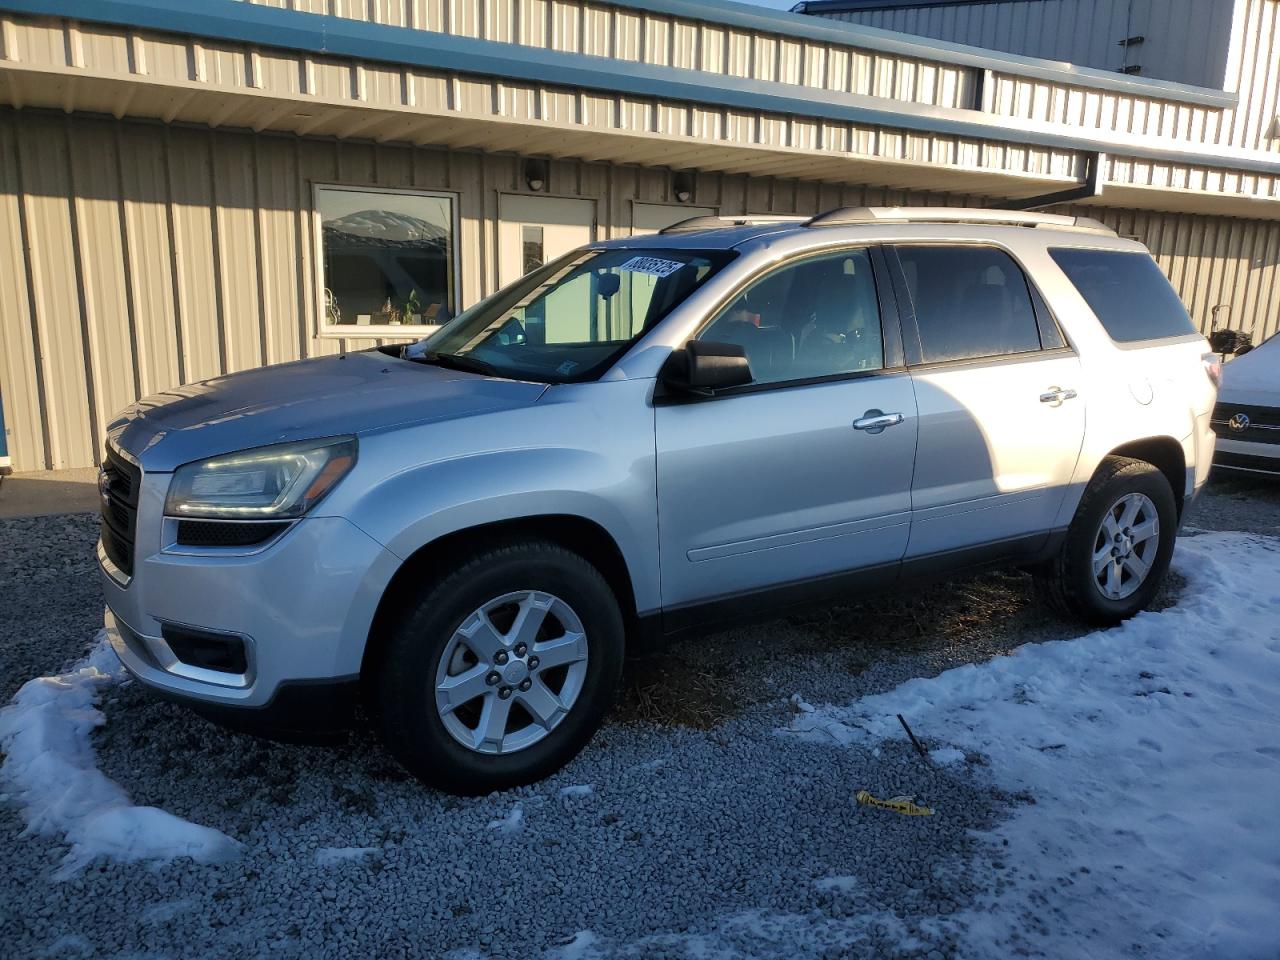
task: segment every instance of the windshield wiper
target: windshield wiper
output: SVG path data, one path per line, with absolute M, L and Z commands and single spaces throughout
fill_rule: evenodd
M 496 376 L 502 376 L 497 367 L 490 363 L 472 357 L 451 353 L 432 353 L 421 359 L 440 366 L 468 372 L 472 372 Z

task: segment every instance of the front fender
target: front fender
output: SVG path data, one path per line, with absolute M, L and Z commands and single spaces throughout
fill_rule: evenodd
M 444 536 L 475 527 L 522 518 L 561 515 L 579 517 L 598 525 L 612 538 L 626 565 L 639 613 L 659 607 L 657 537 L 652 408 L 642 401 L 632 404 L 608 404 L 613 414 L 601 416 L 601 403 L 555 403 L 553 409 L 506 412 L 496 430 L 510 442 L 495 444 L 495 423 L 440 424 L 361 439 L 361 463 L 388 465 L 407 448 L 437 450 L 437 458 L 388 470 L 371 470 L 342 498 L 341 513 L 402 560 Z M 623 383 L 586 385 L 611 394 L 635 386 Z

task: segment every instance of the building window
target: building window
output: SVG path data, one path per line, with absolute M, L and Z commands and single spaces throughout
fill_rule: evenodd
M 544 239 L 544 227 L 525 224 L 521 226 L 522 234 L 522 264 L 525 275 L 545 264 Z
M 315 186 L 315 206 L 319 221 L 322 272 L 323 312 L 322 329 L 347 335 L 400 333 L 402 328 L 435 327 L 451 319 L 457 310 L 456 205 L 452 195 L 331 186 Z

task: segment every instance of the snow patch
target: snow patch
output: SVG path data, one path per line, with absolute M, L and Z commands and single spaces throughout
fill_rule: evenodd
M 19 803 L 29 834 L 62 835 L 71 845 L 55 878 L 65 879 L 99 856 L 125 861 L 165 860 L 186 856 L 203 863 L 226 861 L 239 855 L 240 844 L 216 830 L 191 823 L 152 806 L 133 806 L 124 790 L 98 770 L 89 733 L 106 721 L 96 706 L 103 691 L 124 678 L 124 671 L 102 630 L 88 656 L 64 674 L 33 679 L 20 688 L 9 705 L 0 710 L 0 746 L 6 755 L 0 771 L 9 799 Z
M 929 757 L 935 763 L 941 765 L 947 765 L 961 763 L 965 760 L 966 755 L 963 751 L 953 747 L 942 747 L 929 751 Z
M 874 956 L 870 951 L 872 938 L 888 939 L 898 943 L 904 952 L 920 951 L 924 945 L 919 939 L 910 935 L 903 921 L 889 913 L 869 912 L 846 918 L 825 918 L 814 912 L 802 914 L 749 910 L 720 917 L 710 929 L 696 932 L 658 933 L 624 944 L 602 940 L 589 931 L 580 931 L 565 945 L 548 950 L 542 956 L 549 960 L 607 960 L 614 957 L 676 956 L 709 960 L 739 960 L 750 957 L 790 958 L 805 956 L 855 957 Z
M 315 864 L 324 867 L 354 860 L 360 860 L 369 855 L 378 852 L 380 848 L 374 847 L 342 847 L 338 848 L 318 848 L 315 853 Z
M 850 893 L 858 889 L 860 885 L 856 877 L 850 876 L 834 876 L 817 879 L 814 883 L 815 889 L 825 892 Z
M 489 821 L 488 828 L 509 834 L 519 831 L 523 824 L 523 809 L 518 803 L 511 810 L 506 817 L 500 820 Z
M 599 956 L 598 952 L 595 948 L 599 940 L 594 933 L 588 930 L 583 930 L 575 933 L 571 940 L 551 952 L 551 956 L 558 960 L 584 960 L 588 957 Z
M 193 898 L 152 904 L 145 906 L 139 913 L 139 919 L 141 923 L 149 925 L 161 925 L 168 924 L 181 915 L 196 910 L 200 902 Z
M 989 836 L 999 854 L 983 869 L 1009 887 L 953 923 L 974 956 L 994 956 L 1032 944 L 1051 956 L 1274 957 L 1280 885 L 1280 833 L 1269 801 L 1280 789 L 1280 539 L 1242 534 L 1208 534 L 1179 541 L 1174 567 L 1188 582 L 1177 605 L 1074 640 L 1025 645 L 1012 654 L 917 680 L 845 707 L 827 707 L 792 718 L 790 730 L 823 743 L 867 745 L 904 737 L 895 715 L 906 715 L 916 733 L 988 755 L 997 785 L 1009 791 L 1029 791 L 1037 803 L 1023 807 Z
M 593 785 L 587 784 L 573 785 L 562 787 L 558 792 L 559 797 L 564 798 L 581 798 L 589 796 L 594 793 Z

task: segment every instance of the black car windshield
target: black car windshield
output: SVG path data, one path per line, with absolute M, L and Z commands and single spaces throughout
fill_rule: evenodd
M 653 249 L 582 249 L 538 269 L 467 310 L 428 338 L 406 348 L 403 355 L 409 359 L 510 378 L 558 383 L 596 379 L 638 339 L 737 255 L 731 250 Z

